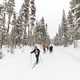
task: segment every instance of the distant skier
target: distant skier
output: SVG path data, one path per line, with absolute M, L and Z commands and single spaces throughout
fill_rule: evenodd
M 41 45 L 43 46 L 43 52 L 45 53 L 48 49 L 48 45 L 46 44 Z
M 53 46 L 51 46 L 53 45 L 49 46 L 49 51 L 52 52 L 53 50 Z
M 46 48 L 44 46 L 43 48 L 43 52 L 45 53 L 46 52 Z
M 0 58 L 1 60 L 4 56 L 1 50 L 0 51 Z
M 36 60 L 36 64 L 40 63 L 39 62 L 40 51 L 37 47 L 36 45 L 33 51 L 31 51 L 31 55 L 33 52 L 35 55 Z

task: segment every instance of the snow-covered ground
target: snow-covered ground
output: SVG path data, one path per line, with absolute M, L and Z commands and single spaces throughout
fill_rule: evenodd
M 30 54 L 30 52 L 33 48 L 28 47 L 24 47 L 22 48 L 18 48 L 13 51 L 15 51 L 14 54 L 12 54 L 9 52 L 6 53 L 7 49 L 8 48 L 3 48 L 3 50 L 2 50 L 4 54 L 3 60 L 2 58 L 0 61 L 0 80 L 80 80 L 80 47 L 78 48 L 69 47 L 65 48 L 61 47 L 54 47 L 54 49 L 53 53 L 48 53 L 50 52 L 44 53 L 42 52 L 42 48 L 41 50 L 40 61 L 38 65 L 34 68 L 32 70 L 32 67 L 34 63 L 34 55 Z

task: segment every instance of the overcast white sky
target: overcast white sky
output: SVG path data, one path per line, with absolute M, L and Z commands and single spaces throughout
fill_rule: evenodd
M 69 8 L 69 4 L 70 0 L 36 0 L 37 11 L 37 15 L 36 13 L 37 17 L 41 18 L 39 17 L 44 16 L 46 21 L 48 24 L 48 31 L 51 38 L 53 38 L 54 35 L 55 37 L 55 35 L 58 30 L 58 26 L 61 21 L 62 15 L 62 11 L 64 7 L 66 9 L 66 13 L 67 12 Z
M 39 20 L 42 16 L 43 16 L 48 24 L 48 31 L 51 38 L 53 38 L 58 30 L 58 26 L 61 21 L 62 13 L 63 8 L 67 9 L 65 10 L 68 11 L 69 7 L 69 1 L 71 0 L 35 0 L 36 4 L 36 10 L 37 8 L 36 15 Z M 23 0 L 14 0 L 16 1 L 16 5 L 18 11 L 19 10 L 23 2 Z M 0 2 L 2 1 L 4 0 L 0 0 Z

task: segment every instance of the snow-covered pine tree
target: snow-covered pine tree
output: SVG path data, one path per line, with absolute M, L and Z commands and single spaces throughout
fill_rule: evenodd
M 35 13 L 36 13 L 35 0 L 30 0 L 29 5 L 30 3 L 29 8 L 29 20 L 28 33 L 28 45 L 34 45 L 34 41 L 35 43 L 33 33 L 35 25 L 35 17 L 36 17 Z
M 7 29 L 5 25 L 6 24 L 5 21 L 6 23 L 5 15 L 5 11 L 3 14 L 3 30 L 2 28 L 3 34 L 3 45 L 7 45 L 8 40 L 7 37 L 8 36 L 7 33 Z
M 4 44 L 6 44 L 7 40 L 6 36 L 7 38 L 7 34 L 5 24 L 5 6 L 4 5 L 0 5 L 0 33 L 1 37 L 0 38 L 1 42 L 0 43 L 2 48 L 3 43 Z
M 77 47 L 77 40 L 79 40 L 80 38 L 80 26 L 79 28 L 80 24 L 80 0 L 73 0 L 71 1 L 72 5 L 71 3 L 71 9 L 73 13 L 74 18 L 73 23 L 74 21 L 74 39 L 73 37 L 74 43 L 74 47 Z
M 73 18 L 72 11 L 70 9 L 67 16 L 67 22 L 68 32 L 67 30 L 69 38 L 69 42 L 72 43 L 74 34 L 74 29 Z
M 75 4 L 76 6 L 76 0 L 71 0 L 70 4 L 71 6 L 70 7 L 71 9 L 74 8 Z
M 11 20 L 12 15 L 14 11 L 15 5 L 15 0 L 9 0 L 6 4 L 6 9 L 8 16 L 8 27 L 7 32 L 9 32 L 9 31 Z
M 3 12 L 3 44 L 6 45 L 8 44 L 8 39 L 9 41 L 8 36 L 9 36 L 7 32 L 7 26 L 6 28 L 7 19 L 6 21 L 7 9 L 7 0 L 3 0 L 3 7 L 4 5 Z
M 16 13 L 14 13 L 13 16 L 12 24 L 12 28 L 9 38 L 10 51 L 12 53 L 14 53 L 14 48 L 16 48 L 16 40 L 17 32 L 15 31 L 17 31 L 16 27 L 17 21 L 16 17 Z
M 12 29 L 10 34 L 11 42 L 10 40 L 10 45 L 12 48 L 16 47 L 16 35 L 17 37 L 16 33 L 17 35 L 16 30 L 16 23 L 17 25 L 16 13 L 14 13 L 13 16 L 12 25 Z
M 36 14 L 35 16 L 36 11 L 35 2 L 35 0 L 30 0 L 30 20 L 29 31 L 29 35 L 32 35 L 33 34 L 33 30 L 35 25 L 35 20 Z
M 59 34 L 56 33 L 55 38 L 54 36 L 53 44 L 57 46 L 60 45 L 61 45 L 61 43 L 59 39 L 60 35 L 59 37 Z
M 58 41 L 54 40 L 59 43 L 57 44 L 59 45 L 63 45 L 63 31 L 62 33 L 63 29 L 62 27 L 59 23 L 58 34 L 56 34 L 55 39 L 56 37 Z
M 29 1 L 31 0 L 24 0 L 24 2 L 21 8 L 19 16 L 21 20 L 19 21 L 22 21 L 22 26 L 24 31 L 23 32 L 23 41 L 22 41 L 24 45 L 28 43 L 26 42 L 27 40 L 27 31 L 26 33 L 29 23 Z
M 58 32 L 59 36 L 62 37 L 62 32 L 61 25 L 59 23 Z
M 3 45 L 3 39 L 4 37 L 3 38 L 4 30 L 4 18 L 5 16 L 3 12 L 4 12 L 4 6 L 2 5 L 0 5 L 0 59 L 3 57 L 1 49 Z
M 68 46 L 67 45 L 68 39 L 67 29 L 68 30 L 67 26 L 67 22 L 66 17 L 64 9 L 63 11 L 62 21 L 61 25 L 62 29 L 62 34 L 63 32 L 62 38 L 64 38 L 64 47 Z
M 47 32 L 45 22 L 43 16 L 41 20 L 39 21 L 41 22 L 38 22 L 35 28 L 34 34 L 35 36 L 35 42 L 39 43 L 40 44 L 50 44 L 50 40 Z
M 3 5 L 0 5 L 0 48 L 2 48 L 3 42 L 3 24 L 4 26 L 3 21 L 3 7 L 4 9 Z
M 18 16 L 18 18 L 16 20 L 15 24 L 14 24 L 13 30 L 12 30 L 14 34 L 15 40 L 14 40 L 15 42 L 14 42 L 15 43 L 15 47 L 17 45 L 20 46 L 21 42 L 22 42 L 22 36 L 23 36 L 23 24 L 22 24 L 22 19 L 21 16 Z M 15 16 L 15 15 L 14 15 Z M 15 18 L 15 17 L 14 18 Z

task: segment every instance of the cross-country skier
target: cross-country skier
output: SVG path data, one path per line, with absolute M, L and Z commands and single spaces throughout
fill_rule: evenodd
M 49 47 L 49 51 L 52 52 L 53 50 L 53 46 L 51 44 Z
M 36 60 L 36 64 L 38 64 L 39 61 L 40 51 L 37 47 L 36 45 L 33 51 L 31 51 L 31 55 L 33 52 L 35 55 Z

